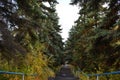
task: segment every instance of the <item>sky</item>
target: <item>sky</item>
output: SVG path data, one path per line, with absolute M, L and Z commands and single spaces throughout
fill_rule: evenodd
M 74 25 L 74 20 L 75 22 L 78 18 L 78 11 L 79 11 L 77 6 L 75 6 L 69 5 L 69 4 L 71 0 L 56 0 L 60 3 L 58 4 L 57 4 L 56 8 L 59 18 L 59 24 L 61 25 L 62 31 L 61 36 L 62 34 L 63 41 L 66 41 L 68 37 L 70 29 L 72 28 L 72 25 Z

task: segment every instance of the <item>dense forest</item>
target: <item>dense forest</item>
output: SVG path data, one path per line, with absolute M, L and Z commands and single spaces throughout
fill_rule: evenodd
M 68 40 L 64 43 L 62 38 L 60 34 L 62 29 L 60 25 L 59 24 L 59 17 L 57 14 L 56 9 L 56 5 L 59 4 L 56 0 L 0 0 L 0 70 L 2 71 L 23 72 L 29 75 L 24 79 L 27 80 L 47 80 L 49 76 L 54 76 L 54 74 L 59 67 L 60 66 L 66 61 L 67 61 L 72 65 L 73 65 L 75 69 L 85 73 L 100 73 L 107 72 L 116 71 L 120 70 L 120 14 L 120 0 L 71 0 L 70 5 L 77 5 L 79 8 L 79 17 L 75 22 L 70 31 Z M 0 75 L 0 80 L 21 80 L 20 76 L 6 75 Z M 37 76 L 28 76 L 32 74 L 37 74 Z M 48 5 L 44 4 L 47 3 Z
M 51 67 L 60 65 L 62 60 L 63 50 L 63 45 L 62 38 L 60 34 L 61 31 L 60 26 L 59 24 L 58 26 L 58 18 L 55 7 L 57 3 L 57 1 L 55 0 L 0 0 L 0 70 L 16 72 L 24 72 L 30 74 L 39 74 L 37 78 L 41 78 L 41 80 L 46 80 L 47 78 L 47 76 L 53 75 L 53 73 L 51 69 L 50 70 Z M 44 3 L 48 3 L 48 6 L 44 5 Z M 29 80 L 31 79 L 26 79 Z
M 120 70 L 120 0 L 72 0 L 71 5 L 78 5 L 80 10 L 79 11 L 79 17 L 75 22 L 74 26 L 72 28 L 69 33 L 69 37 L 66 43 L 66 53 L 65 51 L 66 59 L 69 60 L 74 66 L 78 66 L 79 67 L 81 71 L 83 71 L 87 73 L 91 73 L 106 72 L 115 71 Z

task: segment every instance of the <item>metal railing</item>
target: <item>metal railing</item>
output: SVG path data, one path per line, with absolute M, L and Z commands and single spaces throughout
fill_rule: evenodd
M 113 71 L 115 72 L 110 72 L 98 74 L 87 74 L 87 80 L 90 80 L 90 77 L 95 76 L 96 78 L 96 80 L 99 80 L 99 76 L 102 76 L 114 74 L 120 74 L 120 71 Z
M 94 77 L 92 76 L 96 77 L 96 80 L 99 80 L 99 76 L 104 76 L 109 75 L 113 74 L 111 75 L 116 74 L 120 74 L 120 71 L 116 71 L 112 72 L 108 72 L 99 74 L 87 74 L 87 80 L 90 80 L 90 77 Z M 27 74 L 19 72 L 12 72 L 4 71 L 0 71 L 0 74 L 7 74 L 20 75 L 22 76 L 22 79 L 20 80 L 25 80 L 25 75 L 27 75 Z M 31 75 L 29 76 L 38 76 L 35 74 Z
M 21 75 L 22 76 L 22 80 L 25 80 L 25 74 L 20 72 L 12 72 L 4 71 L 0 71 L 0 74 L 8 74 Z

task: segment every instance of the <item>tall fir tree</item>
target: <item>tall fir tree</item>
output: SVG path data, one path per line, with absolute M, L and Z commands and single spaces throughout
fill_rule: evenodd
M 60 63 L 56 64 L 58 65 L 60 65 L 61 61 L 62 59 L 58 57 L 61 56 L 62 56 L 63 50 L 63 45 L 62 38 L 60 34 L 61 28 L 60 30 L 60 25 L 58 25 L 58 18 L 55 7 L 57 3 L 57 1 L 55 0 L 0 0 L 0 40 L 0 55 L 9 61 L 13 59 L 15 60 L 14 65 L 17 62 L 24 60 L 24 59 L 28 53 L 32 53 L 36 50 L 35 54 L 36 53 L 40 51 L 49 57 L 53 56 L 55 64 L 59 61 Z M 41 48 L 43 46 L 45 47 L 42 51 Z M 48 6 L 43 3 L 48 3 L 49 6 Z M 20 63 L 21 64 L 16 64 L 18 65 L 22 64 Z M 20 59 L 20 60 L 17 59 L 21 58 Z
M 66 42 L 66 57 L 73 61 L 70 62 L 73 64 L 79 66 L 80 69 L 87 72 L 92 72 L 103 71 L 101 72 L 107 71 L 116 70 L 120 69 L 116 66 L 120 66 L 119 62 L 117 61 L 120 61 L 119 56 L 119 49 L 120 45 L 118 44 L 120 35 L 119 34 L 119 27 L 120 29 L 119 22 L 120 21 L 119 14 L 119 7 L 120 5 L 118 0 L 98 0 L 100 1 L 92 0 L 72 0 L 71 4 L 74 5 L 74 4 L 78 4 L 80 7 L 79 15 L 80 15 L 77 21 L 76 20 L 76 25 L 73 26 L 69 34 L 69 38 L 67 42 Z M 67 56 L 67 55 L 71 55 L 71 57 L 69 56 Z

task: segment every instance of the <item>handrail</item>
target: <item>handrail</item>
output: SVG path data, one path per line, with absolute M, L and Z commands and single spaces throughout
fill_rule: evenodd
M 4 71 L 0 71 L 0 74 L 13 74 L 20 75 L 24 75 L 24 73 L 18 72 L 12 72 Z
M 120 71 L 116 71 L 112 72 L 108 72 L 99 74 L 87 74 L 88 78 L 88 80 L 89 80 L 89 77 L 92 76 L 96 76 L 98 78 L 95 80 L 99 80 L 99 76 L 103 76 L 113 74 L 120 74 Z
M 100 76 L 113 74 L 120 74 L 120 71 L 113 71 L 115 72 L 110 72 L 98 74 L 87 74 L 87 76 Z
M 25 75 L 26 74 L 19 72 L 12 72 L 4 71 L 0 71 L 0 74 L 13 74 L 18 75 L 22 75 L 22 80 L 25 80 L 25 77 L 24 79 Z
M 39 74 L 27 74 L 20 72 L 14 72 L 4 71 L 0 71 L 0 74 L 10 74 L 21 75 L 22 76 L 22 80 L 26 80 L 25 79 L 26 74 L 28 76 L 37 76 Z

